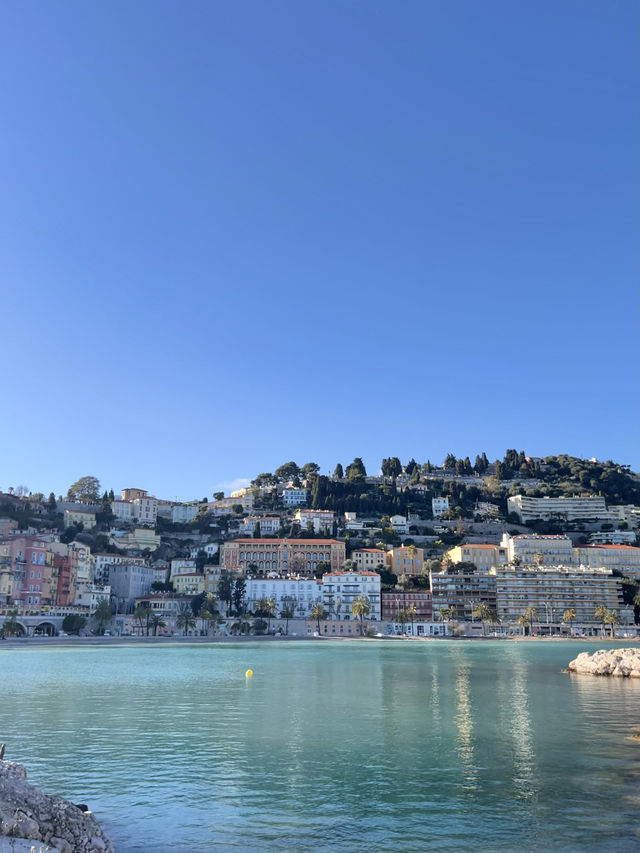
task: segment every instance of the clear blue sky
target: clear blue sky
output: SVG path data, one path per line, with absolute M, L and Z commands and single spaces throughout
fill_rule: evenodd
M 637 282 L 638 4 L 624 0 L 400 0 L 213 2 L 14 0 L 4 5 L 0 52 L 2 90 L 0 263 L 4 372 L 0 425 L 0 484 L 61 493 L 81 475 L 97 475 L 105 488 L 138 485 L 162 497 L 199 498 L 238 477 L 252 477 L 285 461 L 317 461 L 325 472 L 360 455 L 373 471 L 387 455 L 441 462 L 445 454 L 502 456 L 508 446 L 537 456 L 563 452 L 638 465 Z

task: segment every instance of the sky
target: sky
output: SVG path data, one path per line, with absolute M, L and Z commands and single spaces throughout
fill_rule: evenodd
M 0 310 L 4 359 L 0 424 L 0 489 L 16 486 L 59 494 L 82 475 L 98 476 L 104 488 L 141 487 L 162 498 L 197 499 L 290 461 L 316 461 L 324 474 L 359 455 L 372 473 L 386 455 L 440 463 L 446 454 L 500 457 L 511 447 L 539 456 L 560 453 L 620 461 L 638 471 L 638 4 L 600 0 L 386 0 L 225 0 L 95 0 L 12 0 L 4 5 L 0 42 Z

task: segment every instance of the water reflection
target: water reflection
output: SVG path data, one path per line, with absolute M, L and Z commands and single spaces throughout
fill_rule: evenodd
M 462 769 L 463 789 L 467 792 L 474 792 L 477 788 L 477 769 L 474 762 L 473 722 L 470 692 L 469 665 L 462 653 L 453 655 L 458 662 L 456 667 L 455 686 L 456 708 L 455 718 L 456 732 L 456 748 Z
M 527 682 L 528 676 L 526 670 L 521 663 L 515 669 L 511 686 L 512 700 L 512 711 L 510 733 L 512 739 L 514 752 L 513 782 L 516 796 L 524 800 L 536 800 L 538 793 L 538 776 L 535 765 L 535 753 L 532 740 L 532 729 L 528 703 Z

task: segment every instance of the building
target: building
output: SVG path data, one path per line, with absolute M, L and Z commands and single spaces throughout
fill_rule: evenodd
M 175 577 L 179 575 L 185 575 L 195 573 L 197 565 L 195 559 L 188 559 L 180 558 L 171 560 L 171 566 L 169 578 L 173 583 Z
M 431 592 L 414 590 L 398 592 L 399 591 L 381 592 L 381 617 L 383 621 L 397 621 L 398 613 L 411 607 L 415 608 L 414 621 L 432 621 L 433 617 L 432 597 Z
M 251 491 L 238 497 L 231 497 L 223 498 L 207 505 L 214 515 L 219 515 L 230 514 L 233 510 L 233 506 L 240 506 L 244 512 L 253 510 L 254 496 Z
M 330 533 L 335 519 L 334 513 L 328 510 L 301 509 L 297 509 L 294 515 L 294 521 L 298 523 L 303 531 L 307 529 L 311 526 L 315 533 Z
M 243 535 L 252 535 L 257 532 L 261 535 L 275 535 L 280 531 L 281 521 L 279 516 L 248 516 L 246 519 L 245 517 L 239 527 L 239 532 Z
M 576 615 L 574 621 L 578 623 L 597 623 L 601 621 L 595 617 L 595 609 L 601 606 L 619 613 L 623 622 L 633 621 L 623 606 L 621 583 L 619 579 L 613 576 L 610 569 L 580 569 L 544 566 L 540 567 L 512 567 L 499 569 L 496 573 L 496 609 L 501 622 L 515 624 L 527 608 L 532 607 L 536 612 L 535 622 L 559 626 L 565 609 L 573 609 Z
M 282 493 L 282 500 L 285 506 L 289 507 L 298 506 L 303 506 L 307 501 L 307 493 L 306 489 L 289 488 L 285 488 Z
M 488 544 L 464 544 L 455 547 L 446 552 L 446 556 L 454 563 L 472 563 L 480 571 L 488 571 L 492 568 L 504 565 L 508 562 L 508 552 L 506 547 Z
M 94 613 L 99 603 L 103 601 L 110 603 L 111 590 L 109 586 L 103 586 L 89 583 L 79 585 L 75 592 L 75 606 L 84 606 L 89 608 L 89 614 Z
M 476 572 L 470 573 L 432 573 L 430 575 L 430 582 L 432 597 L 433 612 L 435 620 L 442 620 L 443 611 L 449 611 L 453 620 L 472 621 L 472 612 L 478 604 L 484 603 L 492 610 L 496 611 L 496 575 Z
M 205 592 L 205 578 L 203 573 L 194 572 L 173 575 L 171 579 L 176 594 L 184 596 L 194 596 Z
M 515 536 L 505 533 L 502 537 L 500 547 L 507 549 L 507 562 L 525 565 L 575 565 L 575 556 L 571 539 L 567 536 L 555 535 L 520 534 Z
M 158 503 L 156 497 L 144 496 L 135 498 L 132 502 L 133 506 L 133 516 L 135 521 L 139 524 L 146 526 L 155 527 L 157 519 Z
M 18 529 L 18 524 L 16 520 L 7 518 L 0 518 L 0 537 L 9 535 Z
M 613 531 L 602 531 L 589 534 L 589 544 L 612 544 L 619 545 L 624 544 L 631 545 L 635 544 L 637 537 L 635 530 L 615 530 Z
M 386 562 L 386 553 L 380 549 L 372 548 L 363 548 L 352 551 L 351 558 L 358 570 L 369 570 L 384 569 Z
M 500 510 L 499 506 L 493 503 L 485 501 L 477 501 L 475 507 L 475 514 L 484 518 L 485 517 L 494 518 L 500 516 Z
M 406 517 L 401 515 L 394 515 L 390 517 L 390 524 L 394 531 L 399 534 L 406 535 L 408 532 L 408 528 L 409 526 Z
M 403 575 L 409 575 L 416 576 L 422 573 L 424 558 L 424 554 L 423 549 L 411 545 L 392 549 L 385 554 L 387 568 L 394 574 L 399 577 Z
M 606 503 L 604 497 L 549 497 L 535 498 L 522 495 L 515 495 L 507 499 L 507 505 L 508 513 L 516 515 L 522 523 L 538 519 L 571 521 L 581 519 L 592 519 L 596 520 L 607 513 Z
M 145 566 L 149 564 L 146 558 L 138 557 L 131 557 L 119 554 L 107 553 L 100 552 L 93 555 L 93 578 L 96 583 L 100 584 L 104 584 L 108 583 L 110 566 L 127 563 L 133 565 Z
M 96 526 L 96 517 L 95 513 L 82 510 L 74 510 L 68 509 L 64 511 L 64 527 L 67 528 L 76 525 L 83 525 L 83 529 L 91 529 Z
M 574 549 L 575 555 L 574 564 L 589 567 L 601 567 L 618 571 L 622 574 L 633 577 L 640 577 L 640 548 L 627 545 L 612 545 L 592 545 L 580 546 Z
M 161 537 L 155 534 L 153 530 L 145 527 L 141 528 L 136 527 L 132 530 L 125 533 L 117 531 L 112 533 L 110 540 L 110 544 L 125 550 L 143 551 L 145 550 L 154 551 L 161 545 Z
M 148 495 L 146 490 L 134 488 L 126 488 L 121 491 L 121 500 L 125 502 L 132 502 L 139 498 L 143 498 Z
M 199 512 L 199 508 L 198 504 L 174 504 L 171 509 L 171 519 L 172 523 L 186 524 L 195 519 Z
M 111 589 L 111 597 L 115 599 L 117 612 L 125 613 L 132 610 L 135 599 L 150 592 L 151 586 L 154 579 L 154 570 L 150 567 L 125 563 L 121 564 L 114 564 L 109 567 L 109 585 Z
M 333 571 L 340 570 L 345 559 L 345 543 L 332 539 L 266 539 L 238 538 L 222 543 L 221 565 L 229 570 L 240 569 L 258 575 L 263 575 L 268 573 L 310 575 L 317 569 L 319 562 L 329 563 Z
M 27 535 L 13 535 L 0 541 L 0 604 L 9 604 L 30 605 L 36 607 L 54 604 L 56 584 L 53 580 L 55 576 L 53 552 L 50 551 L 49 542 L 43 537 Z
M 434 497 L 431 502 L 432 504 L 432 514 L 434 518 L 438 517 L 449 510 L 449 497 Z
M 366 620 L 380 621 L 381 617 L 380 588 L 380 576 L 376 572 L 364 571 L 329 572 L 322 576 L 322 603 L 331 620 L 346 621 L 357 619 L 351 612 L 351 606 L 354 600 L 359 597 L 366 597 L 369 602 L 370 610 Z
M 134 508 L 131 502 L 119 500 L 115 500 L 110 504 L 113 515 L 118 521 L 126 523 L 133 521 L 134 515 Z
M 199 554 L 204 553 L 209 560 L 218 552 L 219 546 L 217 542 L 210 542 L 205 544 L 191 547 L 190 552 L 190 558 L 194 560 L 198 557 Z
M 293 618 L 308 618 L 313 607 L 322 601 L 322 581 L 314 579 L 306 579 L 259 578 L 246 580 L 246 604 L 249 611 L 255 612 L 257 603 L 261 599 L 267 599 L 272 598 L 275 604 L 274 614 L 278 616 L 286 605 L 293 607 Z

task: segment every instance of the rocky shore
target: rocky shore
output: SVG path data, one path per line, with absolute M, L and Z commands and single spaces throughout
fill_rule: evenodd
M 587 674 L 601 676 L 640 678 L 640 648 L 624 648 L 623 649 L 599 650 L 591 654 L 586 652 L 580 654 L 568 664 L 568 671 L 579 674 Z
M 31 853 L 113 853 L 115 849 L 85 805 L 76 805 L 60 797 L 47 795 L 27 783 L 27 773 L 22 765 L 0 759 L 0 852 Z

